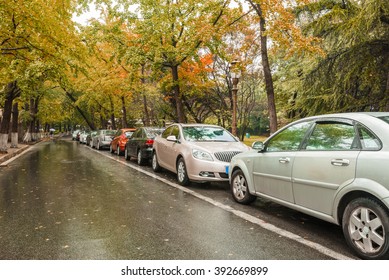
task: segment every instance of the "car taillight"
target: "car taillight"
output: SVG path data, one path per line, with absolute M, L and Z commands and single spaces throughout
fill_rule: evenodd
M 150 146 L 152 146 L 154 142 L 154 140 L 152 139 L 147 139 L 145 143 L 145 145 Z

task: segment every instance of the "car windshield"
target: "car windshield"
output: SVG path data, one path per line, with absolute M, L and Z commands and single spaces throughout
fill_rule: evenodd
M 190 141 L 204 141 L 225 142 L 235 142 L 237 141 L 229 132 L 224 129 L 220 127 L 200 126 L 195 126 L 191 127 L 184 127 L 183 129 L 183 133 L 185 140 Z

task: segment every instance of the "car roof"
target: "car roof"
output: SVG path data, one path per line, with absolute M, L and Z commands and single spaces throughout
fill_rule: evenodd
M 195 123 L 175 123 L 171 125 L 179 125 L 183 127 L 203 127 L 205 126 L 210 127 L 221 128 L 221 126 L 211 124 Z
M 376 119 L 380 117 L 383 117 L 388 116 L 389 118 L 389 112 L 348 112 L 346 113 L 335 113 L 312 116 L 300 119 L 295 121 L 296 122 L 313 119 L 312 120 L 320 118 L 346 118 L 356 120 L 361 120 L 359 121 L 371 119 L 373 118 Z

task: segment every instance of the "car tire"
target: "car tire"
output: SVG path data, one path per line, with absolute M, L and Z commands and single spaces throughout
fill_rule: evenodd
M 177 163 L 177 179 L 179 183 L 179 184 L 184 186 L 188 185 L 190 181 L 188 176 L 185 162 L 183 158 L 179 158 L 178 162 Z
M 125 147 L 125 149 L 124 156 L 126 160 L 130 160 L 131 156 L 130 158 L 127 147 Z
M 137 164 L 141 166 L 145 165 L 146 164 L 146 160 L 145 160 L 142 155 L 142 151 L 140 148 L 137 153 Z
M 116 154 L 119 156 L 122 154 L 120 150 L 120 148 L 118 144 Z
M 382 205 L 372 198 L 361 197 L 353 200 L 347 205 L 343 214 L 342 225 L 343 232 L 347 243 L 355 252 L 360 257 L 364 259 L 382 259 L 388 257 L 389 243 L 389 216 L 387 210 Z
M 114 148 L 113 150 L 112 144 L 110 144 L 109 149 L 110 153 L 114 154 L 112 153 L 114 153 Z
M 241 169 L 237 169 L 239 170 L 234 171 L 231 177 L 231 192 L 234 200 L 239 203 L 242 204 L 249 204 L 253 202 L 256 198 L 257 197 L 249 193 L 248 184 L 245 176 Z
M 160 166 L 158 162 L 158 160 L 156 152 L 154 151 L 152 155 L 152 168 L 154 172 L 158 172 L 161 171 L 162 168 Z

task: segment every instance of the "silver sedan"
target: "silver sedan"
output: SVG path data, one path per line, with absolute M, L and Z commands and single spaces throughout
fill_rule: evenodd
M 343 113 L 310 117 L 294 122 L 275 133 L 263 143 L 259 142 L 253 143 L 253 151 L 237 155 L 231 160 L 229 177 L 233 198 L 238 202 L 244 204 L 251 203 L 257 196 L 262 197 L 329 222 L 341 225 L 347 243 L 359 257 L 366 259 L 383 259 L 388 257 L 389 239 L 389 113 Z

